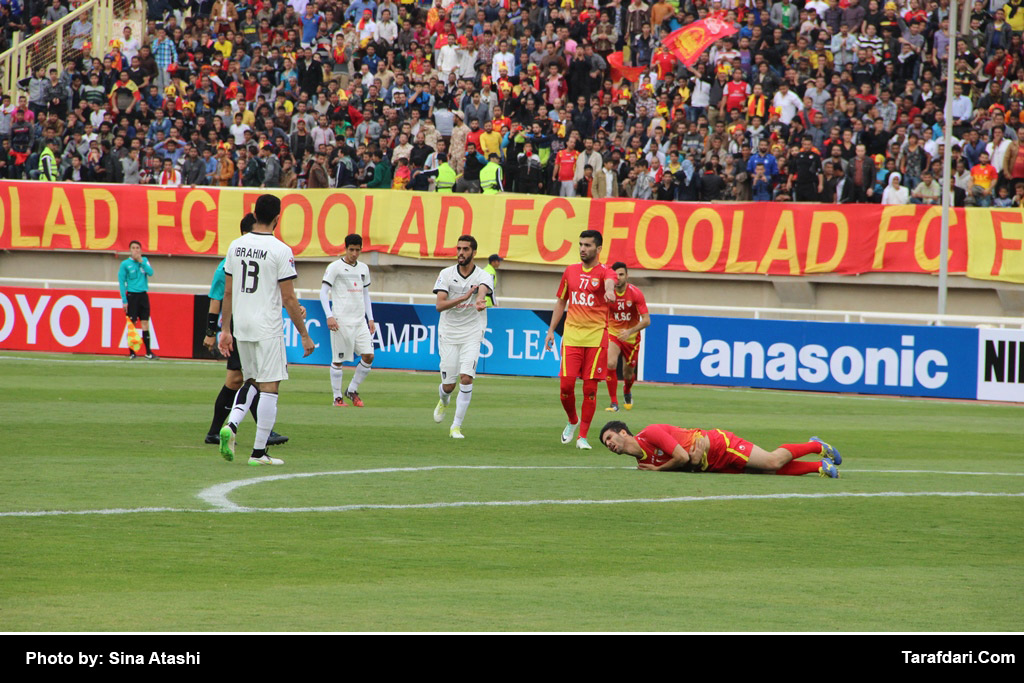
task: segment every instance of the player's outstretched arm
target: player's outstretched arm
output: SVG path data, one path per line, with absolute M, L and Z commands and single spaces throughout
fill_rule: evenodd
M 641 315 L 640 321 L 634 326 L 625 330 L 616 336 L 621 340 L 625 341 L 631 338 L 635 334 L 641 331 L 650 325 L 650 315 L 647 313 Z
M 370 296 L 369 291 L 369 285 L 365 285 L 363 291 L 365 314 L 367 319 L 368 329 L 371 336 L 375 333 L 375 325 Z
M 642 463 L 638 464 L 638 469 L 654 471 L 683 471 L 692 469 L 691 456 L 681 445 L 676 445 L 671 455 L 671 459 L 659 466 L 655 466 L 649 463 Z M 699 469 L 699 461 L 696 469 Z
M 279 282 L 283 305 L 288 312 L 291 320 L 300 334 L 304 352 L 303 354 L 305 358 L 313 353 L 315 346 L 311 338 L 308 333 L 304 320 L 304 310 L 300 305 L 294 290 L 294 281 L 289 279 Z
M 565 299 L 559 298 L 556 303 L 553 309 L 552 316 L 548 331 L 545 338 L 545 349 L 551 350 L 554 342 L 554 331 L 564 315 L 567 303 Z
M 320 292 L 320 300 L 327 324 L 329 330 L 334 331 L 338 330 L 339 326 L 333 314 L 330 302 L 330 298 L 332 287 L 328 282 L 323 282 Z
M 482 311 L 486 309 L 486 297 L 493 292 L 487 285 L 478 285 L 477 297 L 475 301 L 475 307 L 477 311 Z
M 232 275 L 225 274 L 225 289 L 224 298 L 221 306 L 222 320 L 222 332 L 219 344 L 219 350 L 224 357 L 230 357 L 233 347 L 233 337 L 231 332 L 232 302 Z
M 442 290 L 437 292 L 436 311 L 441 312 L 454 308 L 477 294 L 479 286 L 472 288 L 461 296 L 451 299 L 448 298 L 448 292 Z

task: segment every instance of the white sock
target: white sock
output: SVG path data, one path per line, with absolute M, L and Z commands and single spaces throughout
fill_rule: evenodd
M 457 427 L 462 425 L 466 413 L 472 398 L 472 392 L 473 384 L 467 385 L 460 385 L 459 392 L 456 402 L 456 408 L 455 417 L 452 425 Z
M 331 365 L 330 370 L 330 377 L 334 398 L 342 398 L 343 368 Z
M 361 360 L 357 366 L 353 377 L 348 387 L 348 392 L 353 393 L 357 392 L 359 386 L 369 373 L 372 367 Z
M 268 439 L 276 420 L 277 412 L 278 394 L 265 392 L 261 392 L 259 404 L 257 406 L 257 427 L 254 448 L 256 450 L 265 449 Z
M 249 410 L 250 406 L 252 402 L 260 393 L 254 384 L 245 384 L 236 393 L 234 405 L 228 417 L 228 423 L 236 428 L 235 432 Z M 257 406 L 257 411 L 259 410 L 259 406 Z
M 442 403 L 446 406 L 449 404 L 451 393 L 445 392 L 443 382 L 439 386 L 439 396 Z

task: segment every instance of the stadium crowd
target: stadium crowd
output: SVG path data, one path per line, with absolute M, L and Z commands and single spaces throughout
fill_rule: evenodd
M 80 19 L 69 30 L 83 56 L 51 69 L 40 68 L 19 82 L 27 95 L 4 93 L 0 113 L 0 174 L 8 178 L 154 184 L 280 187 L 358 187 L 470 192 L 510 191 L 575 196 L 678 200 L 940 203 L 942 147 L 951 143 L 955 169 L 949 181 L 957 205 L 1016 206 L 1024 202 L 1024 112 L 1024 0 L 976 0 L 955 42 L 949 34 L 948 0 L 718 0 L 657 0 L 436 0 L 420 3 L 365 0 L 192 0 L 150 0 L 145 35 L 125 34 L 105 47 L 88 44 L 89 23 Z M 735 26 L 739 32 L 712 45 L 690 69 L 660 45 L 665 34 L 711 14 Z M 17 30 L 25 38 L 68 13 L 62 0 L 0 0 L 0 43 L 10 45 Z M 944 133 L 945 62 L 949 49 L 956 50 L 952 136 Z

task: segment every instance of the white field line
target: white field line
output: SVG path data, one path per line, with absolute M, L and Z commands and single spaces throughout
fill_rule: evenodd
M 473 507 L 517 507 L 547 505 L 602 505 L 749 500 L 851 498 L 906 497 L 936 496 L 941 497 L 1024 497 L 1024 493 L 957 491 L 933 492 L 907 492 L 895 491 L 867 493 L 863 492 L 747 494 L 711 496 L 688 496 L 661 498 L 601 499 L 547 499 L 516 501 L 466 501 L 405 504 L 355 504 L 332 506 L 262 508 L 241 506 L 229 500 L 228 495 L 235 490 L 249 485 L 284 480 L 323 476 L 431 471 L 438 470 L 470 470 L 633 469 L 617 467 L 551 466 L 489 466 L 433 466 L 282 474 L 238 480 L 215 485 L 201 491 L 197 496 L 213 508 L 178 508 L 160 507 L 120 508 L 93 510 L 61 510 L 0 512 L 0 517 L 35 517 L 65 515 L 111 515 L 150 512 L 324 512 L 372 509 L 427 509 Z M 846 470 L 851 472 L 912 474 L 917 473 L 953 475 L 994 476 L 1024 476 L 1024 473 L 974 472 L 915 470 Z

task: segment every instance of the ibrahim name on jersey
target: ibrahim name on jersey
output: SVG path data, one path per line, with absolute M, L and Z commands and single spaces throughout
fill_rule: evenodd
M 352 324 L 364 322 L 366 311 L 364 289 L 370 286 L 371 282 L 368 266 L 359 260 L 355 265 L 351 265 L 343 259 L 339 259 L 328 266 L 322 281 L 331 287 L 332 312 L 339 324 Z
M 603 345 L 608 315 L 608 308 L 605 298 L 605 280 L 616 280 L 616 275 L 614 271 L 599 263 L 586 270 L 581 262 L 567 267 L 564 273 L 556 295 L 567 302 L 567 310 L 562 339 L 564 345 L 580 347 L 599 347 Z
M 233 334 L 239 341 L 260 341 L 283 336 L 282 299 L 278 282 L 297 278 L 292 249 L 271 234 L 251 232 L 235 240 L 230 244 L 225 261 L 225 274 L 232 277 L 232 312 Z
M 476 297 L 471 297 L 453 308 L 440 312 L 438 331 L 442 343 L 455 344 L 482 340 L 487 324 L 486 310 L 476 311 Z M 483 285 L 493 292 L 493 279 L 491 275 L 476 265 L 468 277 L 461 276 L 457 264 L 441 271 L 433 289 L 434 294 L 442 291 L 447 293 L 449 300 L 459 298 L 475 287 Z

